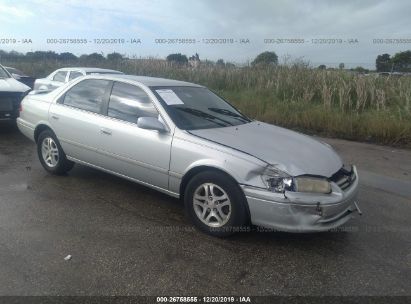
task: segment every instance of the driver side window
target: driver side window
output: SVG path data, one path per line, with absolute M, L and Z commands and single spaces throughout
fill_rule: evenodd
M 129 122 L 136 123 L 139 117 L 158 117 L 159 115 L 157 111 L 149 97 L 142 89 L 136 86 L 124 83 L 119 82 L 115 82 L 113 86 L 112 92 L 110 97 L 107 116 Z

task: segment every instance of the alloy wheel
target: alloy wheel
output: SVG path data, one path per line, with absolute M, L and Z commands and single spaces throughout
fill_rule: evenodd
M 197 188 L 194 193 L 193 200 L 193 204 L 194 210 L 197 216 L 202 222 L 210 227 L 221 227 L 225 225 L 229 220 L 231 215 L 232 208 L 230 199 L 226 192 L 219 186 L 213 183 L 204 183 Z
M 43 139 L 41 149 L 43 159 L 47 166 L 51 167 L 52 168 L 56 167 L 59 161 L 59 151 L 56 142 L 51 137 L 47 137 Z

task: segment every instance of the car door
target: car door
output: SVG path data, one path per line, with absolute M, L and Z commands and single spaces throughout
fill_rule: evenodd
M 100 126 L 104 121 L 104 117 L 102 113 L 105 102 L 109 96 L 112 82 L 108 80 L 96 79 L 86 79 L 73 86 L 50 107 L 49 116 L 49 121 L 63 149 L 67 155 L 81 161 L 97 166 L 101 166 L 101 160 L 97 152 L 97 148 L 101 139 L 100 134 Z
M 105 168 L 147 184 L 153 185 L 164 189 L 168 189 L 168 178 L 170 155 L 172 136 L 171 132 L 161 132 L 153 130 L 142 129 L 137 126 L 137 119 L 140 117 L 155 117 L 162 121 L 161 117 L 150 98 L 143 89 L 137 86 L 121 82 L 114 82 L 106 111 L 107 115 L 104 122 L 101 126 L 99 145 L 100 152 L 104 160 Z

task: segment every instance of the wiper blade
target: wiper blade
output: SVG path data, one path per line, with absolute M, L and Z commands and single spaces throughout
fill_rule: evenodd
M 207 113 L 197 109 L 186 107 L 176 107 L 174 108 L 191 114 L 196 116 L 204 118 L 213 122 L 221 126 L 233 125 L 233 124 L 225 120 L 213 115 Z M 223 123 L 215 121 L 215 120 L 222 121 Z
M 231 111 L 226 109 L 216 108 L 207 108 L 211 111 L 227 116 L 233 117 L 238 119 L 244 121 L 250 122 L 250 120 L 244 116 Z

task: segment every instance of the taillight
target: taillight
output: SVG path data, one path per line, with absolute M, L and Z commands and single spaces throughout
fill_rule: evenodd
M 27 91 L 22 93 L 20 102 L 19 107 L 19 112 L 22 112 L 23 110 L 22 104 L 23 100 L 28 94 L 30 91 L 31 90 L 27 90 Z

